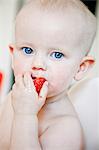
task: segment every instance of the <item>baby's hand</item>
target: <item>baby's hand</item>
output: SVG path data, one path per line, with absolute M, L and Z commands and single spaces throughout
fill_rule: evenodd
M 44 85 L 42 82 L 42 87 L 39 94 L 38 94 L 36 90 L 38 88 L 36 87 L 35 89 L 35 86 L 30 74 L 29 73 L 25 73 L 24 76 L 20 76 L 22 75 L 16 77 L 15 80 L 15 84 L 13 85 L 12 92 L 12 102 L 13 108 L 16 114 L 37 114 L 44 104 L 45 102 L 48 90 L 48 82 L 46 81 L 44 81 Z

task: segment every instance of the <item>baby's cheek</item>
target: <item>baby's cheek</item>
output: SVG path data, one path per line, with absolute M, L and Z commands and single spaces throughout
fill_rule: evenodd
M 17 61 L 17 62 L 14 63 L 14 69 L 13 67 L 15 76 L 21 74 L 22 74 L 28 70 L 28 69 L 24 63 L 21 63 Z
M 57 91 L 57 93 L 63 90 L 67 87 L 68 82 L 66 74 L 58 73 L 60 74 L 58 74 L 50 79 L 50 82 L 49 91 L 54 92 L 56 93 Z

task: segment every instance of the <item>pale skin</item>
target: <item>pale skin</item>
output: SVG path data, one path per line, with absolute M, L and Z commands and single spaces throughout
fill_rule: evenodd
M 69 14 L 64 21 L 64 15 L 58 12 L 53 15 L 51 12 L 45 13 L 35 9 L 27 9 L 18 17 L 16 24 L 17 25 L 16 32 L 16 40 L 15 44 L 11 44 L 9 48 L 13 49 L 12 54 L 12 67 L 14 71 L 15 79 L 15 83 L 6 101 L 1 105 L 0 116 L 1 123 L 0 126 L 0 149 L 5 150 L 62 150 L 84 150 L 84 145 L 82 129 L 79 120 L 75 111 L 67 95 L 67 90 L 73 78 L 80 80 L 88 70 L 94 61 L 91 57 L 84 57 L 83 59 L 83 54 L 79 50 L 80 47 L 75 44 L 79 37 L 74 39 L 73 37 L 76 33 L 76 29 L 72 29 L 72 35 L 69 34 L 74 23 L 75 25 L 76 23 L 69 19 Z M 36 91 L 31 75 L 38 77 L 43 77 L 47 79 L 42 88 L 39 97 Z M 26 48 L 32 49 L 31 53 L 26 53 Z M 61 57 L 57 58 L 55 57 L 56 51 Z M 33 11 L 32 15 L 28 16 L 27 10 L 31 15 L 31 11 Z M 24 19 L 23 14 L 26 15 L 27 20 Z M 43 70 L 38 70 L 38 68 L 43 68 Z

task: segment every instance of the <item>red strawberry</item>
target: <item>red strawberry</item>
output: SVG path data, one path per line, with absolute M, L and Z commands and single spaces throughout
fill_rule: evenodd
M 36 90 L 38 94 L 38 96 L 43 85 L 46 80 L 46 79 L 42 77 L 37 77 L 39 78 L 34 79 L 34 83 Z

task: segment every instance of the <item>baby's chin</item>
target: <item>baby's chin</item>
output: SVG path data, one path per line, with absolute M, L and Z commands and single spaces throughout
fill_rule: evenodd
M 64 90 L 60 90 L 54 89 L 49 86 L 47 97 L 47 99 L 57 98 L 55 97 L 60 96 L 65 94 L 66 96 L 66 89 Z

